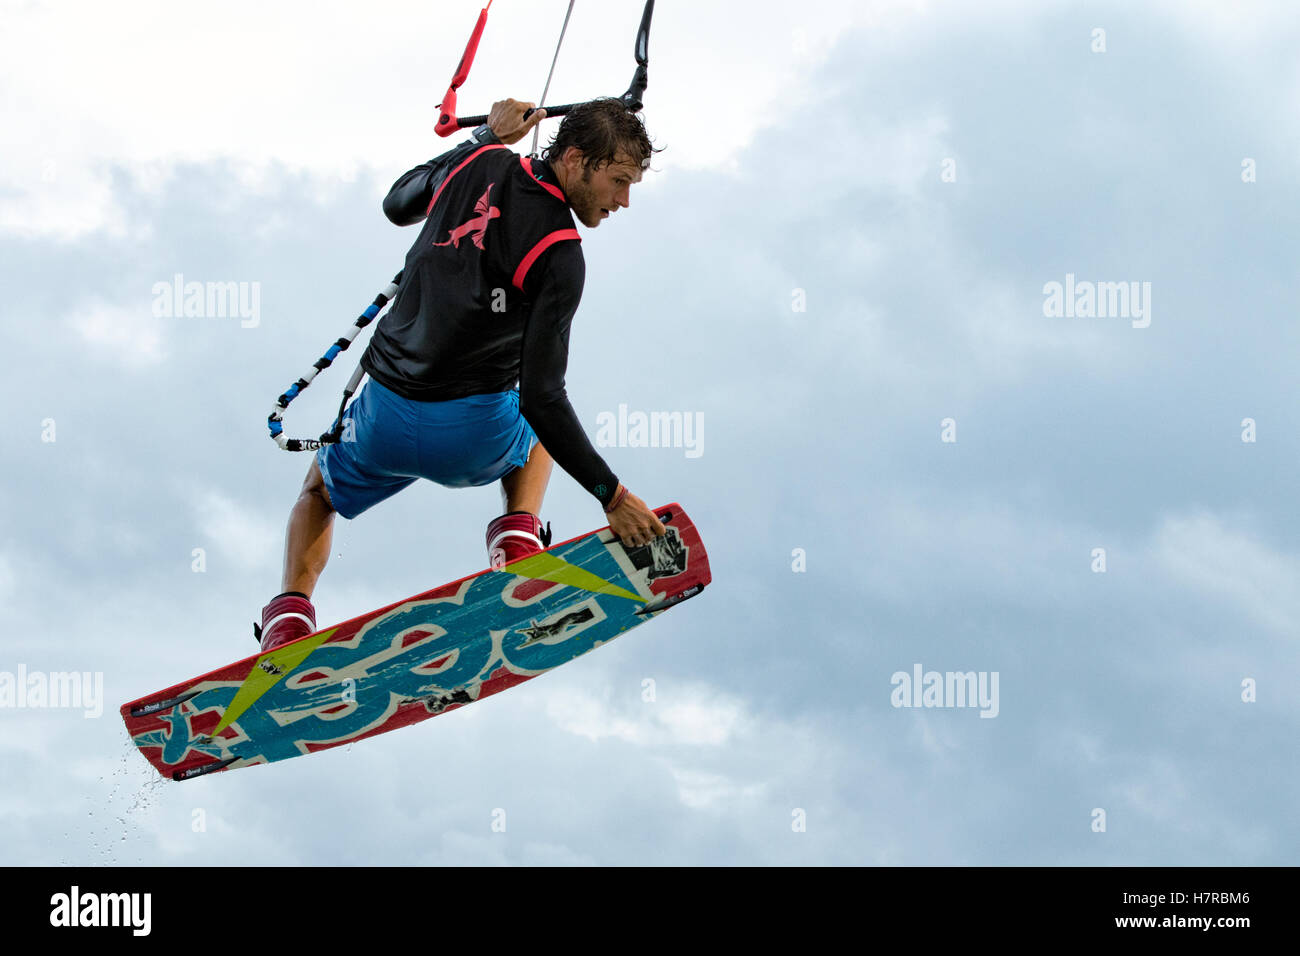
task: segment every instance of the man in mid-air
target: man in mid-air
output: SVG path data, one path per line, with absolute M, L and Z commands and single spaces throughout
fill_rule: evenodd
M 572 109 L 539 162 L 508 150 L 546 116 L 542 109 L 523 119 L 531 103 L 501 100 L 467 142 L 400 177 L 384 200 L 384 212 L 395 225 L 424 224 L 407 257 L 397 298 L 377 326 L 360 363 L 370 378 L 348 409 L 352 439 L 323 447 L 314 458 L 288 524 L 281 592 L 265 607 L 257 631 L 263 652 L 317 630 L 311 596 L 329 557 L 334 514 L 352 519 L 422 477 L 453 489 L 501 482 L 504 513 L 487 525 L 488 562 L 496 568 L 545 548 L 552 538 L 538 518 L 554 461 L 601 503 L 612 531 L 628 546 L 642 545 L 666 531 L 656 516 L 621 483 L 587 438 L 565 392 L 569 331 L 583 291 L 585 266 L 574 218 L 590 229 L 630 202 L 630 186 L 640 181 L 654 151 L 640 118 L 616 99 L 602 99 Z M 640 362 L 640 351 L 627 348 L 628 369 Z

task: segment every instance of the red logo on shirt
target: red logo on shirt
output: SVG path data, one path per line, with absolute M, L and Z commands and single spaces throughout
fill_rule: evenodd
M 460 239 L 469 236 L 477 248 L 481 250 L 485 249 L 483 241 L 488 224 L 492 219 L 500 217 L 501 213 L 497 207 L 489 205 L 490 190 L 495 186 L 493 182 L 475 205 L 475 216 L 464 224 L 452 230 L 446 242 L 434 243 L 437 247 L 452 245 L 458 248 Z

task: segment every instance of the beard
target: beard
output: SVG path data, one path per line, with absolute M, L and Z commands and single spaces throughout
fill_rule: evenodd
M 595 194 L 595 190 L 591 185 L 591 178 L 592 174 L 590 169 L 584 169 L 581 180 L 571 183 L 568 196 L 572 210 L 583 225 L 592 228 L 597 227 L 602 220 L 602 209 Z

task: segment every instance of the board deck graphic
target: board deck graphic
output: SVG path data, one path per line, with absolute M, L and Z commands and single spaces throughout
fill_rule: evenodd
M 483 571 L 123 705 L 120 710 L 133 743 L 161 774 L 175 780 L 285 759 L 346 744 L 422 721 L 508 689 L 590 651 L 700 592 L 711 580 L 707 556 L 696 529 L 677 503 L 654 510 L 668 532 L 645 546 L 626 549 L 608 528 L 582 535 L 498 569 Z

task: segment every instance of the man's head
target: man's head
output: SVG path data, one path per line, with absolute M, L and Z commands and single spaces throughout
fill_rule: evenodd
M 616 208 L 630 205 L 630 185 L 640 181 L 655 151 L 639 116 L 628 111 L 620 99 L 606 98 L 582 104 L 565 117 L 552 141 L 543 153 L 543 157 L 554 169 L 574 213 L 582 224 L 593 229 Z

